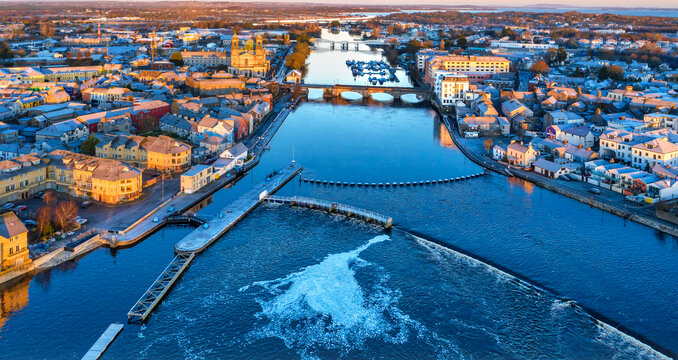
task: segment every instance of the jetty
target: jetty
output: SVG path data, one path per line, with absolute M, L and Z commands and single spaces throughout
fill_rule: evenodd
M 192 253 L 201 252 L 206 248 L 214 241 L 220 237 L 241 219 L 252 210 L 270 194 L 277 190 L 289 181 L 303 169 L 295 164 L 284 168 L 275 173 L 271 178 L 258 185 L 226 207 L 216 216 L 189 234 L 175 245 L 175 251 L 178 253 Z
M 197 254 L 203 251 L 219 238 L 263 201 L 272 193 L 276 191 L 288 182 L 301 171 L 302 167 L 293 162 L 291 165 L 274 172 L 261 183 L 255 186 L 249 191 L 228 205 L 214 217 L 209 219 L 192 214 L 176 215 L 168 216 L 166 222 L 200 225 L 174 246 L 176 255 L 172 261 L 133 306 L 128 313 L 128 323 L 143 323 L 166 295 L 174 284 L 189 266 Z
M 123 329 L 123 324 L 114 324 L 109 325 L 109 326 L 94 344 L 82 358 L 82 360 L 95 360 L 100 358 L 110 345 L 113 341 Z
M 270 195 L 264 199 L 266 202 L 284 204 L 292 206 L 304 207 L 312 209 L 318 209 L 333 213 L 341 214 L 350 217 L 357 218 L 369 223 L 376 223 L 389 229 L 392 225 L 392 218 L 375 212 L 359 208 L 352 206 L 324 200 L 312 198 L 295 196 L 294 197 L 274 196 Z

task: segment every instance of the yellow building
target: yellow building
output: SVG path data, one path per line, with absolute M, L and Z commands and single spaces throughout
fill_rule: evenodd
M 195 165 L 192 169 L 181 175 L 181 191 L 187 194 L 190 194 L 198 190 L 209 183 L 214 180 L 214 168 L 210 165 Z
M 231 43 L 231 54 L 230 59 L 231 67 L 230 69 L 232 73 L 247 76 L 257 76 L 262 77 L 266 75 L 270 67 L 270 62 L 266 58 L 266 53 L 263 44 L 263 39 L 261 35 L 257 35 L 254 45 L 250 39 L 243 48 L 240 49 L 238 35 L 234 33 Z
M 156 137 L 151 136 L 147 137 L 130 135 L 104 135 L 100 140 L 96 147 L 96 156 L 105 159 L 113 159 L 133 164 L 142 168 L 160 171 L 170 171 L 175 172 L 184 170 L 190 166 L 191 156 L 191 147 L 182 142 L 163 135 Z
M 103 66 L 80 66 L 78 67 L 52 67 L 43 69 L 45 81 L 70 81 L 90 79 L 97 76 L 103 72 Z
M 34 155 L 25 155 L 9 160 L 0 161 L 0 203 L 14 202 L 32 197 L 34 194 L 45 189 L 46 173 L 46 163 L 41 159 Z
M 1 215 L 0 224 L 0 273 L 22 266 L 31 262 L 27 245 L 27 230 L 24 225 L 13 212 L 8 212 Z
M 48 167 L 48 181 L 47 188 L 53 188 L 59 191 L 68 193 L 73 196 L 92 199 L 106 203 L 115 204 L 136 199 L 142 194 L 142 170 L 133 167 L 116 160 L 93 157 L 62 150 L 56 150 L 47 155 L 51 160 Z

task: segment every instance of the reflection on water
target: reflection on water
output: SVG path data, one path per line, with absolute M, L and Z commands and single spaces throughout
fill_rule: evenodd
M 2 329 L 8 317 L 14 313 L 19 311 L 25 307 L 28 303 L 28 295 L 29 281 L 22 281 L 7 287 L 0 291 L 0 330 Z
M 381 49 L 371 49 L 362 43 L 358 51 L 355 50 L 354 45 L 349 45 L 349 50 L 341 50 L 341 46 L 337 45 L 334 50 L 330 49 L 330 45 L 326 43 L 318 43 L 315 50 L 311 52 L 307 62 L 307 71 L 303 81 L 307 84 L 320 84 L 369 85 L 368 76 L 357 77 L 353 77 L 352 72 L 346 64 L 347 60 L 365 61 L 378 60 L 386 60 Z M 397 69 L 396 74 L 400 82 L 386 82 L 383 86 L 413 87 L 407 73 L 404 69 Z M 341 32 L 336 35 L 324 29 L 321 38 L 333 41 L 357 41 L 346 32 Z

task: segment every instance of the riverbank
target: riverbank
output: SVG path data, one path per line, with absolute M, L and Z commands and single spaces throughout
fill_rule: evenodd
M 649 227 L 661 232 L 678 238 L 678 228 L 675 226 L 651 215 L 643 213 L 637 209 L 631 208 L 619 204 L 619 201 L 611 201 L 603 196 L 599 195 L 595 197 L 588 193 L 584 189 L 578 190 L 561 186 L 553 180 L 519 169 L 513 168 L 509 169 L 493 159 L 485 157 L 485 153 L 466 145 L 446 116 L 444 122 L 455 144 L 470 160 L 483 167 L 503 175 L 507 176 L 511 175 L 546 189 L 608 212 L 621 217 Z

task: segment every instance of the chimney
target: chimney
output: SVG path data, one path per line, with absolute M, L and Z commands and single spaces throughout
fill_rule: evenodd
M 579 147 L 577 148 L 582 149 L 583 147 L 583 145 L 581 144 L 577 146 Z
M 601 111 L 600 108 L 597 108 L 595 113 L 597 114 L 595 115 L 601 115 Z
M 587 147 L 587 151 L 591 151 L 591 148 L 589 147 Z
M 582 88 L 578 86 L 576 89 L 577 90 L 577 94 L 581 94 L 582 93 L 581 89 Z

